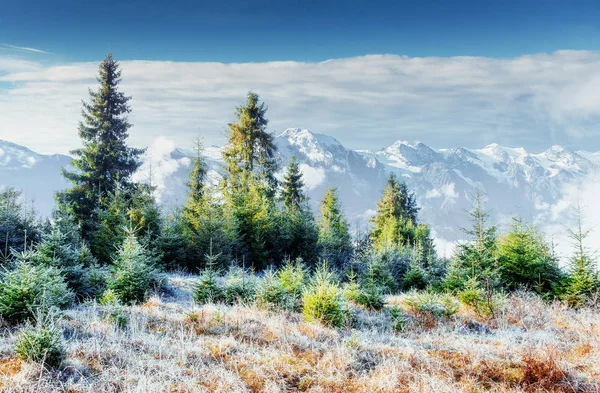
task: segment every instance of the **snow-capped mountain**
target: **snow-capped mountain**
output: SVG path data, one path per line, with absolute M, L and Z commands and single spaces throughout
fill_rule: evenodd
M 462 236 L 459 228 L 467 225 L 467 218 L 464 211 L 471 209 L 473 196 L 479 190 L 487 196 L 492 219 L 499 223 L 507 222 L 511 216 L 518 215 L 536 221 L 552 220 L 550 210 L 563 196 L 566 186 L 591 179 L 600 168 L 600 153 L 570 151 L 560 146 L 553 146 L 544 152 L 535 154 L 520 148 L 511 148 L 493 144 L 480 149 L 455 148 L 451 149 L 433 149 L 422 143 L 396 142 L 378 151 L 355 151 L 347 148 L 334 138 L 306 130 L 290 128 L 275 137 L 281 167 L 293 156 L 297 157 L 305 177 L 306 187 L 316 213 L 326 188 L 332 186 L 337 187 L 351 224 L 364 224 L 367 217 L 373 213 L 389 172 L 394 172 L 405 181 L 416 194 L 421 209 L 420 218 L 432 226 L 436 235 L 447 240 L 456 240 Z M 69 163 L 69 156 L 43 156 L 15 144 L 0 141 L 0 187 L 12 185 L 27 191 L 29 197 L 35 196 L 37 209 L 47 215 L 53 204 L 52 192 L 68 185 L 60 175 L 60 168 Z M 137 180 L 153 179 L 159 200 L 166 205 L 181 204 L 185 199 L 185 185 L 194 155 L 193 151 L 177 148 L 167 139 L 158 139 L 149 149 L 144 165 L 136 176 Z M 223 172 L 221 147 L 212 146 L 205 149 L 204 154 L 209 170 L 209 177 L 213 183 L 218 182 Z
M 61 176 L 61 168 L 69 163 L 72 158 L 62 155 L 42 155 L 34 152 L 25 147 L 6 141 L 0 140 L 0 192 L 7 187 L 12 186 L 22 191 L 24 197 L 28 200 L 33 200 L 37 210 L 46 214 L 50 213 L 54 205 L 54 193 L 68 186 L 68 182 Z

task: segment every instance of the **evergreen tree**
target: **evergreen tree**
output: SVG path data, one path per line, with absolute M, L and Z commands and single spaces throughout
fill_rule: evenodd
M 188 199 L 186 205 L 186 209 L 193 212 L 198 209 L 196 205 L 201 203 L 204 194 L 204 190 L 207 172 L 202 154 L 202 143 L 199 137 L 195 142 L 194 150 L 196 154 L 192 162 L 193 168 L 189 175 L 189 181 L 186 183 L 188 188 Z
M 318 224 L 319 228 L 318 246 L 321 251 L 321 256 L 335 267 L 343 267 L 350 257 L 352 249 L 351 239 L 348 228 L 348 223 L 342 212 L 336 189 L 332 188 L 328 188 L 322 201 L 321 212 L 321 218 Z
M 312 264 L 316 262 L 316 245 L 318 238 L 318 230 L 308 202 L 308 198 L 303 189 L 304 185 L 302 173 L 294 156 L 288 164 L 283 182 L 282 198 L 283 202 L 283 209 L 279 214 L 277 223 L 280 245 L 278 248 L 283 255 L 281 259 L 290 258 L 292 259 L 301 258 L 308 264 Z
M 21 192 L 13 188 L 9 188 L 4 191 L 0 192 L 0 264 L 7 260 L 13 250 L 17 252 L 22 252 L 30 245 L 40 241 L 42 233 L 42 226 L 32 209 L 27 209 L 26 205 L 21 201 Z
M 259 103 L 259 96 L 249 92 L 245 105 L 238 107 L 236 113 L 236 122 L 229 124 L 229 143 L 222 153 L 227 166 L 227 172 L 224 178 L 223 192 L 225 203 L 225 216 L 229 235 L 235 239 L 236 256 L 243 258 L 255 268 L 266 267 L 277 253 L 278 236 L 275 230 L 275 217 L 277 212 L 274 199 L 277 183 L 275 173 L 277 169 L 276 150 L 272 135 L 266 132 L 268 121 L 265 116 L 267 108 L 264 103 Z
M 123 241 L 126 229 L 131 225 L 127 215 L 128 203 L 125 198 L 123 191 L 119 187 L 113 192 L 106 193 L 105 202 L 105 208 L 97 207 L 94 213 L 96 221 L 90 229 L 92 234 L 90 244 L 92 252 L 101 264 L 106 265 L 110 263 L 114 257 L 118 247 Z
M 600 290 L 600 280 L 596 264 L 589 250 L 585 245 L 585 240 L 589 235 L 592 229 L 584 229 L 583 224 L 582 211 L 582 207 L 578 205 L 575 209 L 577 225 L 575 229 L 569 229 L 569 234 L 575 251 L 570 260 L 570 270 L 564 291 L 564 297 L 570 305 L 577 307 L 585 305 L 590 297 Z
M 262 183 L 271 196 L 273 196 L 277 185 L 275 174 L 278 166 L 276 160 L 276 148 L 274 144 L 272 134 L 265 131 L 269 120 L 265 117 L 267 109 L 265 103 L 259 103 L 259 96 L 249 91 L 245 105 L 238 107 L 236 111 L 236 122 L 229 124 L 228 144 L 223 152 L 223 157 L 227 165 L 227 172 L 226 179 L 227 185 L 226 190 L 232 192 L 245 188 L 251 180 L 255 179 Z
M 282 197 L 286 210 L 292 211 L 300 208 L 303 202 L 307 199 L 303 191 L 304 183 L 302 179 L 302 172 L 294 155 L 289 162 L 286 170 L 286 174 L 283 181 L 283 186 Z
M 414 194 L 409 192 L 405 183 L 398 181 L 395 175 L 391 173 L 388 179 L 382 196 L 377 205 L 377 215 L 370 219 L 375 226 L 371 234 L 374 246 L 377 250 L 381 250 L 403 246 L 412 246 L 415 242 L 416 238 L 417 216 L 418 210 Z
M 100 85 L 97 91 L 90 91 L 90 102 L 83 102 L 82 119 L 79 125 L 79 134 L 84 146 L 71 152 L 75 157 L 71 163 L 75 171 L 63 170 L 63 174 L 74 186 L 56 196 L 59 203 L 67 205 L 71 209 L 80 224 L 83 238 L 88 240 L 102 202 L 117 184 L 125 190 L 131 187 L 131 176 L 140 166 L 139 157 L 145 150 L 127 147 L 126 142 L 131 125 L 126 117 L 131 110 L 129 104 L 130 98 L 118 90 L 121 79 L 121 72 L 118 64 L 109 53 L 100 65 L 98 80 Z
M 498 261 L 499 275 L 503 285 L 509 289 L 516 289 L 520 287 L 525 287 L 535 291 L 540 294 L 550 294 L 561 281 L 561 273 L 556 259 L 552 253 L 551 247 L 533 227 L 524 225 L 521 219 L 515 218 L 510 232 L 498 239 Z
M 489 214 L 485 210 L 483 196 L 477 192 L 475 198 L 473 210 L 468 213 L 472 223 L 472 228 L 462 230 L 470 238 L 465 242 L 457 245 L 456 252 L 445 281 L 448 289 L 461 289 L 469 279 L 474 279 L 485 282 L 485 287 L 495 286 L 498 272 L 497 265 L 497 242 L 496 227 L 488 225 L 487 221 Z

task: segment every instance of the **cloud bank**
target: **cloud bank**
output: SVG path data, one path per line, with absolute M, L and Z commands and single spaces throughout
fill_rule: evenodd
M 482 57 L 414 58 L 392 55 L 375 55 L 326 61 L 318 63 L 280 62 L 231 64 L 213 63 L 180 63 L 164 61 L 123 61 L 123 90 L 133 97 L 131 141 L 136 145 L 147 146 L 159 136 L 166 135 L 185 148 L 200 131 L 207 144 L 223 143 L 226 124 L 232 120 L 235 107 L 243 102 L 247 91 L 252 90 L 260 94 L 269 106 L 270 130 L 279 132 L 288 127 L 307 128 L 336 137 L 348 147 L 378 149 L 398 139 L 419 140 L 434 147 L 479 147 L 492 142 L 540 151 L 555 143 L 590 150 L 600 150 L 600 139 L 596 135 L 600 118 L 600 53 L 587 51 L 560 51 L 550 54 L 537 54 L 508 59 L 495 59 Z M 51 65 L 21 58 L 3 56 L 0 51 L 0 139 L 8 139 L 41 152 L 65 152 L 78 146 L 77 125 L 80 118 L 81 99 L 87 99 L 88 88 L 94 88 L 98 63 L 78 63 Z

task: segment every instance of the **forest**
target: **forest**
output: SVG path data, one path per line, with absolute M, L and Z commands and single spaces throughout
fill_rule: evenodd
M 381 328 L 391 335 L 430 334 L 431 330 L 461 320 L 469 329 L 486 332 L 501 328 L 517 303 L 565 313 L 587 313 L 600 308 L 600 278 L 594 252 L 585 242 L 591 230 L 586 227 L 584 207 L 574 207 L 577 225 L 569 230 L 573 253 L 561 262 L 549 237 L 522 218 L 515 217 L 509 231 L 499 231 L 489 220 L 484 195 L 472 195 L 473 209 L 467 213 L 472 226 L 464 229 L 464 241 L 457 243 L 455 253 L 447 258 L 437 255 L 429 225 L 420 221 L 417 197 L 393 172 L 387 178 L 367 231 L 352 231 L 336 190 L 330 187 L 323 196 L 319 213 L 311 211 L 298 161 L 278 162 L 272 134 L 268 132 L 267 105 L 251 91 L 234 111 L 235 120 L 227 126 L 227 144 L 223 152 L 225 177 L 216 185 L 208 181 L 201 137 L 194 142 L 195 155 L 187 184 L 187 199 L 182 207 L 166 210 L 155 200 L 152 179 L 138 184 L 131 177 L 139 168 L 145 150 L 128 146 L 130 97 L 120 90 L 121 70 L 110 52 L 100 65 L 95 88 L 84 103 L 78 131 L 82 147 L 71 152 L 74 160 L 62 173 L 72 186 L 56 194 L 56 208 L 50 218 L 39 217 L 17 189 L 9 188 L 0 193 L 0 322 L 12 346 L 7 352 L 24 364 L 35 364 L 51 373 L 61 373 L 63 380 L 78 381 L 74 376 L 65 376 L 65 364 L 71 356 L 64 327 L 70 313 L 92 307 L 102 321 L 117 331 L 137 326 L 134 311 L 174 292 L 173 281 L 186 282 L 194 309 L 182 317 L 192 330 L 204 335 L 219 314 L 213 307 L 248 307 L 270 313 L 267 318 L 279 318 L 277 314 L 335 332 Z M 481 375 L 491 375 L 492 363 L 486 370 L 466 371 L 457 381 L 470 380 L 485 392 L 497 383 L 515 391 L 597 391 L 593 379 L 600 376 L 590 371 L 585 383 L 553 362 L 541 364 L 534 357 L 521 359 L 514 378 L 503 369 L 482 382 Z M 288 390 L 305 391 L 322 383 L 284 379 Z M 249 391 L 268 391 L 264 382 L 258 388 L 248 381 L 259 381 L 260 377 L 237 370 Z M 386 391 L 356 378 L 355 391 Z M 378 318 L 379 328 L 359 325 L 370 318 Z M 363 362 L 375 362 L 371 369 L 384 362 L 374 355 Z M 448 353 L 444 365 L 459 361 Z M 345 345 L 352 345 L 352 333 L 346 333 Z M 223 315 L 220 323 L 235 325 Z M 342 384 L 351 392 L 349 379 Z M 124 384 L 113 391 L 126 391 Z

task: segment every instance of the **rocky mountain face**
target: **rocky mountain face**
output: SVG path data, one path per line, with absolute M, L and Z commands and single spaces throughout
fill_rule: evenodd
M 548 212 L 552 205 L 561 199 L 565 186 L 590 179 L 600 167 L 600 153 L 569 151 L 560 146 L 553 146 L 544 152 L 535 155 L 521 148 L 509 148 L 494 144 L 478 149 L 457 148 L 451 149 L 432 149 L 424 144 L 399 141 L 378 151 L 356 151 L 346 148 L 332 137 L 299 129 L 287 129 L 275 138 L 282 168 L 292 156 L 296 157 L 305 176 L 306 187 L 316 213 L 326 188 L 332 186 L 338 188 L 346 212 L 353 226 L 365 225 L 368 217 L 372 215 L 388 174 L 394 172 L 405 181 L 416 194 L 421 210 L 420 219 L 431 225 L 436 236 L 451 241 L 461 238 L 460 228 L 469 225 L 464 211 L 471 209 L 473 197 L 478 190 L 486 195 L 492 220 L 500 224 L 508 222 L 514 214 L 535 221 L 549 220 Z M 36 206 L 41 213 L 48 214 L 53 204 L 52 193 L 68 185 L 60 175 L 60 168 L 69 163 L 69 157 L 56 155 L 48 156 L 39 155 L 23 147 L 0 141 L 0 187 L 13 185 L 26 191 L 28 196 L 36 198 Z M 191 151 L 168 146 L 168 141 L 160 140 L 149 151 L 149 155 L 136 178 L 143 181 L 152 177 L 153 184 L 157 185 L 157 196 L 167 207 L 185 202 L 185 187 L 193 156 Z M 223 172 L 220 147 L 209 147 L 204 152 L 212 183 L 218 182 Z

